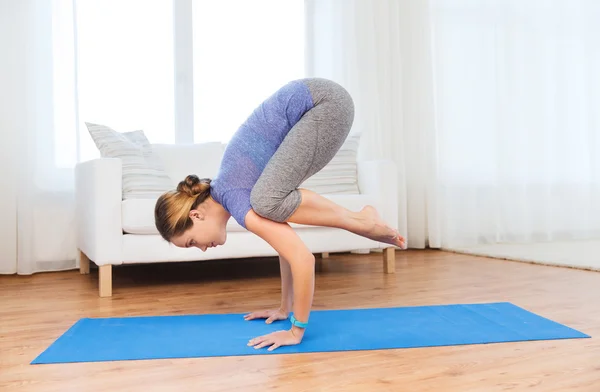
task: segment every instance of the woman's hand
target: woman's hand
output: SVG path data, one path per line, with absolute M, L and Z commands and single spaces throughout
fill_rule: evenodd
M 293 313 L 300 322 L 308 322 L 314 293 L 314 275 L 315 257 L 290 225 L 286 223 L 275 222 L 261 217 L 251 209 L 244 219 L 248 230 L 259 236 L 275 249 L 280 256 L 289 263 L 291 276 L 293 299 Z M 258 348 L 270 345 L 270 351 L 282 345 L 300 344 L 304 334 L 304 329 L 293 326 L 289 331 L 279 331 L 250 340 L 249 345 Z
M 262 336 L 254 338 L 249 341 L 248 346 L 254 346 L 255 349 L 259 349 L 264 347 L 269 346 L 268 351 L 272 351 L 277 348 L 281 346 L 290 345 L 295 345 L 300 343 L 302 339 L 303 334 L 296 333 L 291 329 L 289 330 L 284 330 L 278 331 Z
M 284 309 L 278 308 L 280 309 L 259 311 L 253 312 L 244 316 L 244 320 L 249 320 L 266 318 L 266 323 L 270 325 L 273 321 L 280 320 L 286 320 L 288 317 L 288 312 L 283 310 Z

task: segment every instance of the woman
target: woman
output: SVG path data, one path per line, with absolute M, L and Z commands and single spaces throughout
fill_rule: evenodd
M 282 300 L 280 309 L 246 314 L 245 319 L 266 318 L 268 322 L 286 319 L 293 306 L 292 326 L 290 330 L 276 332 L 250 340 L 248 345 L 260 348 L 268 346 L 270 351 L 280 346 L 300 343 L 308 323 L 314 288 L 314 256 L 288 223 L 292 223 L 340 228 L 371 239 L 405 248 L 405 239 L 382 221 L 373 207 L 367 206 L 359 212 L 352 212 L 313 192 L 298 188 L 304 181 L 322 169 L 336 154 L 348 135 L 354 118 L 353 100 L 343 87 L 327 79 L 309 78 L 290 82 L 277 91 L 260 105 L 240 127 L 227 145 L 218 174 L 215 179 L 200 179 L 194 175 L 187 176 L 174 191 L 167 192 L 158 199 L 155 209 L 156 226 L 164 239 L 180 247 L 198 247 L 203 251 L 226 243 L 226 223 L 232 217 L 243 227 L 261 237 L 273 247 L 279 255 L 282 283 Z

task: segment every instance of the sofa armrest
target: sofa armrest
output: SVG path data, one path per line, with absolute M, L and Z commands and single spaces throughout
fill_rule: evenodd
M 99 158 L 77 164 L 75 168 L 75 188 L 77 247 L 98 265 L 113 264 L 121 264 L 122 258 L 122 228 L 121 213 L 122 191 L 122 167 L 121 160 L 117 158 Z
M 358 161 L 358 184 L 361 194 L 366 194 L 375 198 L 378 202 L 380 207 L 379 212 L 383 220 L 390 226 L 394 228 L 398 228 L 398 211 L 399 205 L 397 169 L 396 165 L 392 160 L 371 160 L 367 161 Z

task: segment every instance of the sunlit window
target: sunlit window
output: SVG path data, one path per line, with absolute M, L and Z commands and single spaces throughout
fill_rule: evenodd
M 143 129 L 149 140 L 156 143 L 172 143 L 174 139 L 174 107 L 173 8 L 172 1 L 156 0 L 77 0 L 76 13 L 77 28 L 78 92 L 82 158 L 96 154 L 96 148 L 87 133 L 84 122 L 93 122 L 107 125 L 118 131 L 127 131 Z
M 69 168 L 79 161 L 98 157 L 99 153 L 86 128 L 85 122 L 104 124 L 120 132 L 142 129 L 152 143 L 227 141 L 258 104 L 287 82 L 304 76 L 304 0 L 229 0 L 211 1 L 145 0 L 55 0 L 53 21 L 54 63 L 54 162 L 57 167 Z M 176 116 L 193 120 L 194 127 L 179 124 L 188 124 Z M 191 29 L 181 29 L 181 24 L 191 19 Z M 190 54 L 176 59 L 176 51 Z M 178 90 L 189 90 L 190 94 L 177 95 Z
M 289 81 L 304 76 L 304 0 L 221 0 L 217 1 L 193 1 L 194 58 L 194 138 L 196 142 L 215 140 L 226 142 L 239 126 L 258 105 L 278 88 Z

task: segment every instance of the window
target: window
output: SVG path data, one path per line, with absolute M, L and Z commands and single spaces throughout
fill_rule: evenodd
M 194 115 L 194 141 L 215 141 L 226 142 L 257 106 L 279 87 L 291 80 L 304 77 L 304 2 L 300 0 L 222 0 L 218 1 L 193 1 Z
M 231 0 L 209 1 L 174 0 L 90 0 L 54 1 L 54 86 L 55 102 L 54 164 L 60 168 L 71 168 L 78 161 L 94 158 L 99 155 L 84 122 L 100 123 L 121 131 L 143 129 L 151 143 L 181 143 L 215 141 L 226 142 L 260 102 L 289 80 L 304 77 L 304 0 Z
M 81 146 L 81 158 L 87 158 L 98 151 L 88 134 L 84 122 L 95 122 L 109 126 L 118 131 L 128 131 L 143 129 L 150 141 L 158 143 L 174 143 L 174 115 L 173 6 L 171 1 L 151 0 L 77 0 L 76 4 L 78 73 L 77 77 Z

